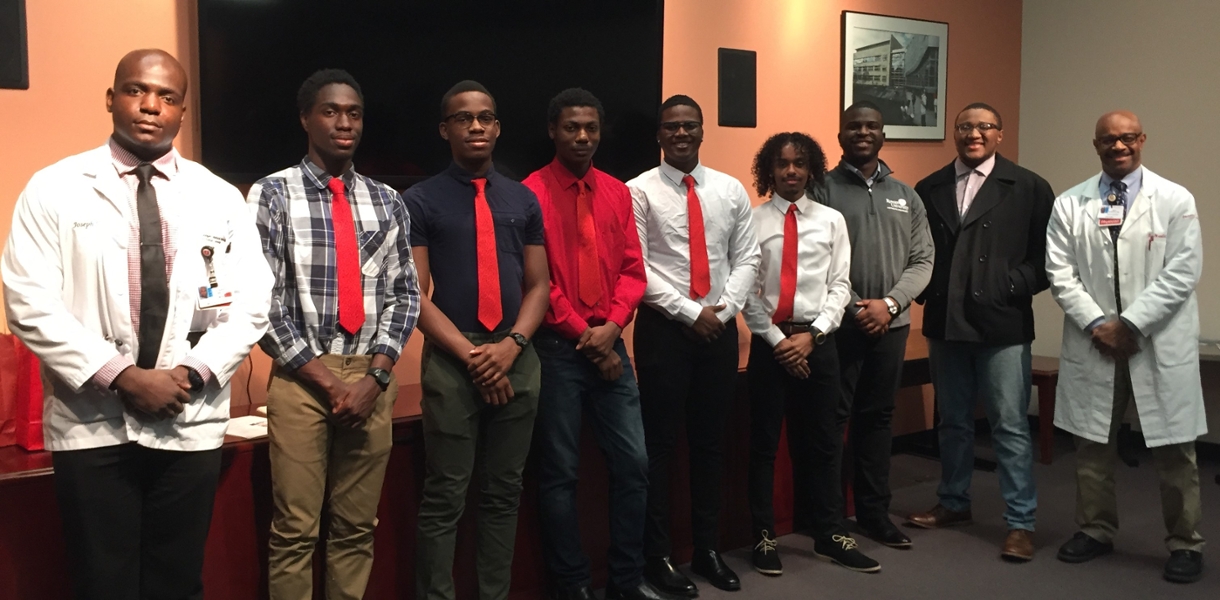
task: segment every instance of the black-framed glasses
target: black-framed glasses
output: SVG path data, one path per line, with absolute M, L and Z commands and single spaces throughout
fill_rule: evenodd
M 701 128 L 701 123 L 697 121 L 670 121 L 668 122 L 661 122 L 660 127 L 667 132 L 671 133 L 675 133 L 684 128 L 688 132 L 693 132 Z
M 1114 135 L 1108 135 L 1097 138 L 1097 142 L 1106 147 L 1114 146 L 1117 141 L 1122 141 L 1125 146 L 1129 146 L 1139 141 L 1143 134 L 1141 133 L 1129 133 L 1116 136 Z
M 497 116 L 493 111 L 484 111 L 475 115 L 467 111 L 460 111 L 444 117 L 443 121 L 447 122 L 452 121 L 463 127 L 469 127 L 476 119 L 483 127 L 488 127 L 495 123 Z
M 977 129 L 982 134 L 1000 129 L 999 125 L 992 123 L 985 122 L 976 124 L 968 123 L 962 123 L 955 126 L 954 129 L 958 134 L 967 135 L 973 130 Z

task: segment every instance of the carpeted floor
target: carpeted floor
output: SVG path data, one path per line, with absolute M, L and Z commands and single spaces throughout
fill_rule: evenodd
M 1076 531 L 1074 524 L 1074 459 L 1070 438 L 1057 439 L 1059 447 L 1053 466 L 1035 465 L 1039 492 L 1038 530 L 1035 537 L 1038 553 L 1032 562 L 1012 565 L 998 557 L 1006 530 L 1002 517 L 1003 507 L 996 473 L 975 470 L 973 484 L 974 525 L 933 531 L 904 528 L 913 540 L 915 548 L 905 551 L 886 548 L 865 538 L 858 538 L 862 550 L 882 563 L 880 574 L 856 574 L 814 558 L 812 540 L 798 533 L 780 538 L 779 546 L 785 569 L 783 577 L 769 578 L 752 571 L 748 548 L 727 552 L 726 561 L 743 579 L 740 593 L 722 592 L 695 575 L 701 599 L 790 598 L 982 600 L 1027 599 L 1115 600 L 1120 599 L 1220 599 L 1220 563 L 1215 552 L 1205 552 L 1205 576 L 1198 584 L 1182 585 L 1165 582 L 1160 575 L 1168 551 L 1164 548 L 1158 482 L 1150 457 L 1145 451 L 1138 469 L 1120 464 L 1117 475 L 1121 529 L 1114 553 L 1086 564 L 1070 565 L 1055 559 L 1056 549 Z M 899 454 L 892 461 L 893 496 L 892 511 L 896 523 L 902 523 L 901 516 L 930 508 L 935 504 L 940 463 L 924 458 Z M 1204 515 L 1202 533 L 1208 540 L 1220 540 L 1220 488 L 1215 482 L 1220 463 L 1200 460 Z M 979 457 L 989 457 L 985 438 L 980 442 Z

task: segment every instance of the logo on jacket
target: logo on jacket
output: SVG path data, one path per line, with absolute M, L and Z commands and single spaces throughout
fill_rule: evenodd
M 886 201 L 888 209 L 905 213 L 909 213 L 909 206 L 907 200 L 900 198 L 896 200 L 887 199 Z

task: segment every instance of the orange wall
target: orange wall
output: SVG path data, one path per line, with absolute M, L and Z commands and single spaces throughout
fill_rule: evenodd
M 115 66 L 124 54 L 136 48 L 155 47 L 172 53 L 189 68 L 194 51 L 194 1 L 188 0 L 31 0 L 26 2 L 30 89 L 26 90 L 0 90 L 0 114 L 5 115 L 5 143 L 0 145 L 0 240 L 7 240 L 13 208 L 18 196 L 33 173 L 63 158 L 102 145 L 111 131 L 111 122 L 105 110 L 105 92 L 112 83 Z M 187 120 L 175 144 L 186 157 L 195 157 L 197 90 L 192 89 L 187 108 Z M 8 330 L 0 303 L 0 333 Z
M 840 79 L 840 12 L 845 9 L 950 22 L 947 105 L 951 111 L 972 101 L 988 101 L 1006 116 L 1006 135 L 1002 149 L 1011 159 L 1017 157 L 1021 21 L 1021 0 L 927 0 L 917 3 L 897 0 L 667 0 L 664 33 L 663 94 L 686 93 L 701 103 L 707 121 L 703 163 L 734 175 L 751 189 L 749 167 L 754 153 L 768 135 L 783 130 L 802 130 L 820 140 L 835 158 Z M 31 89 L 26 91 L 0 90 L 0 114 L 6 115 L 6 143 L 0 147 L 0 239 L 6 239 L 16 198 L 33 172 L 66 156 L 100 145 L 111 129 L 104 107 L 104 92 L 111 82 L 115 64 L 124 53 L 138 47 L 159 47 L 174 53 L 195 75 L 195 0 L 39 0 L 27 3 Z M 758 51 L 758 127 L 749 129 L 717 127 L 717 47 Z M 912 184 L 954 157 L 952 141 L 937 142 L 890 142 L 881 154 L 901 178 Z M 176 142 L 186 157 L 197 157 L 197 89 L 193 89 L 187 112 L 189 121 Z M 414 337 L 397 371 L 403 383 L 417 382 L 420 336 Z M 257 352 L 251 391 L 264 390 L 267 359 Z M 239 384 L 234 400 L 240 404 L 245 394 Z
M 946 112 L 953 117 L 960 107 L 975 101 L 988 102 L 1004 115 L 1006 134 L 1001 150 L 1008 158 L 1017 159 L 1022 0 L 920 0 L 668 0 L 665 11 L 663 96 L 680 93 L 693 97 L 704 109 L 706 137 L 701 153 L 702 163 L 735 176 L 752 190 L 750 167 L 753 156 L 768 136 L 776 132 L 796 130 L 809 133 L 824 146 L 834 162 L 840 154 L 835 138 L 840 111 L 841 11 L 847 10 L 949 22 Z M 757 51 L 758 128 L 717 127 L 717 50 L 722 47 Z M 897 177 L 912 185 L 956 156 L 951 137 L 942 142 L 888 142 L 881 156 L 894 170 Z

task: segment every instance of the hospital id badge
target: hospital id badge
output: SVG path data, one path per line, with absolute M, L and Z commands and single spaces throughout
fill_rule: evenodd
M 198 288 L 199 300 L 198 305 L 201 310 L 230 305 L 232 298 L 232 292 L 221 286 L 214 258 L 216 248 L 212 246 L 203 246 L 200 251 L 205 264 L 207 275 L 207 284 Z
M 1117 227 L 1122 225 L 1124 216 L 1125 207 L 1120 204 L 1117 205 L 1103 204 L 1098 217 L 1098 223 L 1100 227 Z
M 232 300 L 232 292 L 219 287 L 201 286 L 198 289 L 199 296 L 198 305 L 201 310 L 228 306 Z

